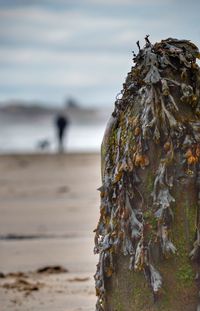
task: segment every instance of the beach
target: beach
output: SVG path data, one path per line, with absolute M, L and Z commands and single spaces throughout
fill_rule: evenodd
M 70 154 L 54 154 L 0 155 L 0 285 L 0 311 L 26 311 L 30 310 L 67 311 L 93 311 L 96 302 L 93 277 L 98 259 L 93 253 L 93 231 L 97 224 L 99 211 L 99 194 L 96 189 L 100 186 L 100 156 L 96 153 Z

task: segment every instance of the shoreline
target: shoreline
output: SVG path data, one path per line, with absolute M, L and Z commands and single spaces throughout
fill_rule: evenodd
M 61 153 L 53 152 L 55 151 L 49 152 L 12 152 L 0 153 L 0 158 L 7 157 L 22 157 L 20 156 L 34 157 L 39 156 L 44 157 L 59 156 L 57 157 L 74 156 L 91 156 L 100 155 L 100 150 L 98 151 L 69 151 Z

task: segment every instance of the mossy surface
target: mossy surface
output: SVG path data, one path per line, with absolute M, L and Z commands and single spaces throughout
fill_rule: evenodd
M 146 186 L 146 190 L 148 195 L 152 193 L 154 185 L 154 181 L 155 177 L 152 172 L 153 171 L 149 170 L 148 171 L 147 177 L 145 182 Z
M 194 311 L 197 305 L 198 297 L 197 287 L 194 281 L 195 268 L 189 257 L 195 236 L 196 207 L 197 203 L 196 188 L 200 181 L 200 151 L 199 134 L 200 100 L 199 91 L 200 71 L 198 66 L 195 62 L 199 52 L 197 46 L 186 40 L 168 39 L 152 45 L 146 35 L 144 49 L 139 48 L 139 53 L 134 58 L 135 65 L 127 77 L 120 95 L 116 99 L 114 111 L 106 129 L 102 151 L 103 184 L 100 190 L 101 194 L 100 219 L 96 230 L 95 243 L 95 252 L 101 254 L 95 277 L 95 285 L 98 293 L 97 310 L 112 311 Z M 192 253 L 194 258 L 197 254 L 196 243 Z M 129 271 L 129 263 L 133 271 Z
M 197 305 L 198 293 L 197 287 L 194 280 L 195 273 L 193 265 L 189 258 L 190 253 L 195 236 L 196 225 L 195 227 L 196 215 L 196 191 L 194 179 L 189 179 L 185 185 L 177 184 L 174 188 L 173 195 L 177 201 L 173 204 L 174 220 L 170 235 L 177 249 L 177 255 L 169 255 L 166 259 L 160 254 L 156 267 L 160 272 L 163 278 L 163 287 L 157 298 L 156 303 L 151 289 L 142 272 L 129 271 L 129 256 L 120 255 L 115 258 L 116 269 L 111 278 L 106 281 L 107 296 L 105 311 L 184 311 L 194 311 Z M 154 179 L 154 174 L 148 169 L 146 172 L 146 180 L 144 174 L 142 177 L 144 180 L 142 187 L 146 182 L 145 197 L 151 196 Z M 149 207 L 144 213 L 145 218 L 156 230 L 156 222 L 153 210 L 149 204 Z

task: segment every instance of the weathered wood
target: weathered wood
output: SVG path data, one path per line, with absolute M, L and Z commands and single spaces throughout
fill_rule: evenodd
M 151 254 L 153 261 L 161 274 L 164 281 L 162 291 L 157 301 L 155 302 L 151 289 L 145 278 L 143 273 L 129 270 L 129 257 L 116 254 L 114 260 L 116 269 L 111 278 L 106 278 L 105 284 L 106 294 L 105 310 L 108 311 L 173 311 L 195 311 L 198 303 L 198 287 L 196 282 L 194 281 L 196 272 L 195 267 L 191 262 L 188 255 L 194 242 L 196 224 L 197 200 L 196 175 L 190 178 L 180 182 L 176 180 L 173 191 L 173 196 L 176 202 L 173 207 L 174 213 L 174 221 L 172 227 L 172 239 L 177 248 L 177 254 L 164 259 L 158 243 L 154 243 L 151 248 Z M 148 167 L 145 171 L 141 172 L 143 183 L 140 185 L 141 189 L 145 189 L 145 198 L 151 197 L 153 188 L 153 181 L 155 177 L 156 165 L 158 161 L 154 155 L 160 155 L 159 146 L 151 152 L 154 168 Z
M 100 218 L 96 231 L 96 241 L 95 252 L 100 254 L 95 280 L 98 299 L 96 311 L 194 311 L 200 309 L 199 298 L 200 221 L 200 113 L 200 70 L 195 61 L 199 54 L 198 50 L 195 45 L 185 40 L 168 39 L 152 46 L 146 36 L 146 45 L 135 58 L 135 65 L 129 74 L 123 87 L 122 98 L 116 100 L 116 107 L 107 127 L 102 145 L 102 177 Z

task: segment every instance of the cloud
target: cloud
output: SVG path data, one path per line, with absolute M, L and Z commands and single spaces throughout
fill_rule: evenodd
M 14 94 L 27 97 L 29 92 L 31 98 L 36 97 L 49 98 L 57 102 L 67 94 L 82 97 L 84 102 L 111 102 L 114 98 L 131 66 L 132 50 L 137 51 L 136 41 L 140 39 L 142 47 L 144 38 L 147 33 L 153 34 L 150 38 L 153 42 L 170 36 L 190 39 L 199 44 L 200 28 L 198 22 L 199 3 L 194 0 L 192 4 L 185 1 L 131 0 L 56 0 L 0 0 L 0 97 L 5 99 Z
M 34 65 L 50 64 L 61 65 L 67 63 L 73 66 L 89 66 L 90 62 L 94 67 L 94 64 L 107 66 L 112 65 L 116 66 L 124 60 L 127 54 L 121 53 L 115 53 L 99 52 L 99 53 L 91 51 L 92 52 L 72 51 L 56 51 L 35 49 L 27 48 L 28 49 L 20 48 L 11 49 L 3 47 L 0 51 L 0 66 L 5 64 L 10 65 L 17 64 L 21 66 Z
M 0 28 L 0 39 L 1 45 L 8 46 L 32 46 L 32 48 L 38 47 L 38 48 L 69 49 L 73 50 L 77 49 L 81 50 L 92 49 L 113 49 L 116 47 L 120 47 L 120 38 L 126 30 L 132 28 L 132 22 L 123 18 L 117 18 L 106 16 L 102 17 L 100 16 L 96 17 L 86 12 L 71 12 L 66 11 L 62 12 L 56 12 L 46 11 L 42 9 L 31 8 L 27 13 L 27 8 L 22 9 L 2 10 L 0 13 L 0 17 L 1 23 L 5 26 Z
M 99 14 L 90 10 L 85 10 L 75 7 L 69 10 L 56 11 L 48 10 L 41 6 L 35 6 L 29 7 L 25 6 L 19 7 L 7 8 L 0 10 L 0 16 L 1 24 L 5 26 L 0 28 L 0 40 L 4 45 L 23 46 L 31 45 L 33 49 L 35 47 L 44 48 L 42 47 L 53 48 L 78 49 L 82 50 L 91 49 L 95 50 L 99 49 L 103 50 L 126 49 L 130 43 L 145 35 L 143 29 L 153 29 L 157 31 L 160 24 L 160 18 L 155 19 L 155 15 L 149 15 L 147 20 L 147 11 L 140 9 L 144 6 L 140 5 L 139 13 L 137 16 L 137 9 L 134 13 L 134 5 L 130 11 L 124 12 L 129 15 L 120 15 L 117 8 L 116 14 L 109 14 L 106 10 Z M 89 0 L 84 0 L 85 3 L 90 2 Z M 92 4 L 100 2 L 96 1 Z
M 54 75 L 49 75 L 48 72 L 40 72 L 40 75 L 34 71 L 29 73 L 25 72 L 16 72 L 11 76 L 9 72 L 3 72 L 2 78 L 1 76 L 0 81 L 1 86 L 5 86 L 10 85 L 27 87 L 28 86 L 42 86 L 40 85 L 51 87 L 64 87 L 62 86 L 69 87 L 84 87 L 88 86 L 92 87 L 99 83 L 98 82 L 93 75 L 93 77 L 89 76 L 91 75 L 82 74 L 79 72 L 67 72 L 67 70 L 61 70 L 61 69 L 54 73 Z

